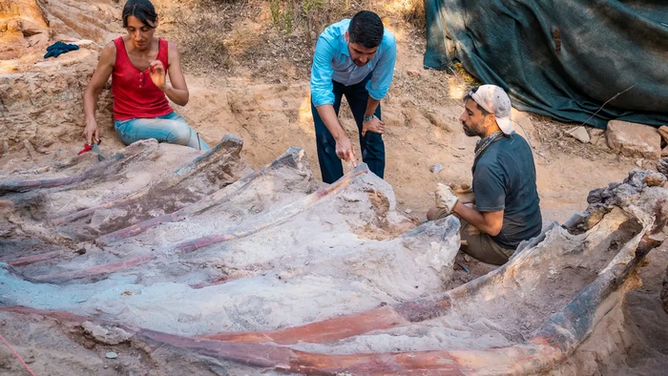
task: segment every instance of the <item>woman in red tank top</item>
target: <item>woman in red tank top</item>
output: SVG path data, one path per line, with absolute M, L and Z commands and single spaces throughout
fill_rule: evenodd
M 125 4 L 122 15 L 123 25 L 129 33 L 107 44 L 101 53 L 98 65 L 84 93 L 83 99 L 85 118 L 84 136 L 89 144 L 98 139 L 99 131 L 95 117 L 97 97 L 110 76 L 112 77 L 112 92 L 114 97 L 113 112 L 115 129 L 119 137 L 126 145 L 139 140 L 154 138 L 159 141 L 184 145 L 202 150 L 210 148 L 191 127 L 170 106 L 167 98 L 179 105 L 183 106 L 188 103 L 189 93 L 181 67 L 179 52 L 175 45 L 153 35 L 158 24 L 158 17 L 150 0 L 130 0 Z M 165 82 L 168 73 L 170 83 Z

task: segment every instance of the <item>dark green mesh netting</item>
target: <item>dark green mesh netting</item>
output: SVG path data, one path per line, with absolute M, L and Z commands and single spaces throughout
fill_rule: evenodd
M 425 0 L 427 20 L 427 49 L 424 59 L 425 68 L 445 69 L 457 61 L 461 62 L 466 70 L 484 83 L 496 84 L 508 90 L 516 108 L 549 116 L 561 121 L 581 123 L 590 118 L 606 101 L 623 92 L 604 106 L 587 124 L 604 129 L 608 120 L 617 119 L 653 125 L 668 124 L 668 0 L 603 1 L 549 0 L 524 1 L 502 0 Z

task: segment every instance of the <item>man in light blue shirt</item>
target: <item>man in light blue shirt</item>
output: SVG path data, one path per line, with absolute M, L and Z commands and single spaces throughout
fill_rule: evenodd
M 385 164 L 385 151 L 382 135 L 385 126 L 381 119 L 380 102 L 385 96 L 391 84 L 396 57 L 396 43 L 393 34 L 384 28 L 382 22 L 378 15 L 369 11 L 360 11 L 351 20 L 346 19 L 327 27 L 320 36 L 315 49 L 310 83 L 311 93 L 311 107 L 315 125 L 318 156 L 323 182 L 331 183 L 339 179 L 343 174 L 341 159 L 355 163 L 355 154 L 351 143 L 337 118 L 342 96 L 346 97 L 358 127 L 363 161 L 368 164 L 370 170 L 383 179 Z

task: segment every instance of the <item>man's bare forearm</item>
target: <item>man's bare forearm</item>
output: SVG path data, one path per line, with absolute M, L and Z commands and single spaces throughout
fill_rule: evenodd
M 368 97 L 367 106 L 365 112 L 364 117 L 367 118 L 371 117 L 375 112 L 380 103 L 380 100 L 375 100 L 370 96 Z
M 502 218 L 503 212 L 501 212 L 501 221 L 498 220 L 498 215 L 490 215 L 489 218 L 482 213 L 464 204 L 460 201 L 458 201 L 453 208 L 453 212 L 457 214 L 462 218 L 481 231 L 492 236 L 498 235 L 501 229 L 503 223 Z
M 335 140 L 337 141 L 343 137 L 347 137 L 342 127 L 339 122 L 335 111 L 333 105 L 329 104 L 319 106 L 315 108 L 326 127 L 332 135 Z

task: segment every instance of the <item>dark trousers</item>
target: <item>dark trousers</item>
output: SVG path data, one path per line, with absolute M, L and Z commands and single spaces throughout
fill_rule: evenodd
M 333 106 L 338 117 L 342 96 L 345 96 L 358 127 L 363 161 L 369 166 L 370 171 L 383 178 L 385 165 L 385 149 L 381 134 L 368 131 L 362 138 L 362 125 L 369 95 L 365 87 L 371 75 L 358 84 L 349 86 L 333 81 L 333 91 L 335 98 Z M 336 153 L 336 142 L 320 117 L 312 102 L 311 107 L 315 125 L 316 141 L 319 163 L 323 181 L 331 184 L 343 176 L 343 170 L 342 163 Z M 375 112 L 375 116 L 381 119 L 380 103 Z

